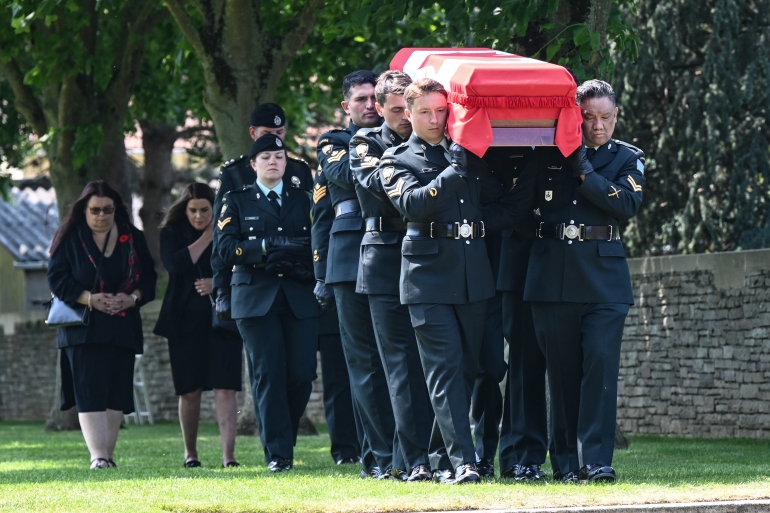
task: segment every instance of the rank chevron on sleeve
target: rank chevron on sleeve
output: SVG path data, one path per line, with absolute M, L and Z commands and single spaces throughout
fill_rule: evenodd
M 231 221 L 232 217 L 227 217 L 226 219 L 218 221 L 217 226 L 220 231 Z
M 627 179 L 635 192 L 639 192 L 642 191 L 642 187 L 636 183 L 633 177 L 631 176 L 627 176 Z

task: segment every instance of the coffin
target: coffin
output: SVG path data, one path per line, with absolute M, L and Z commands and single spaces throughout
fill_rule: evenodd
M 389 65 L 392 70 L 404 71 L 414 79 L 428 77 L 439 81 L 448 92 L 450 107 L 448 131 L 451 138 L 481 157 L 490 146 L 523 146 L 556 145 L 566 157 L 581 144 L 581 113 L 575 102 L 576 84 L 572 76 L 564 67 L 507 53 L 484 48 L 404 48 L 397 53 Z

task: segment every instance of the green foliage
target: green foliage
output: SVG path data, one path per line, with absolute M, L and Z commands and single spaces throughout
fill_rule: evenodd
M 33 143 L 30 138 L 31 131 L 29 126 L 14 106 L 13 93 L 4 77 L 0 74 L 0 163 L 15 167 L 23 167 L 24 160 L 33 149 Z
M 770 111 L 770 6 L 762 0 L 669 0 L 661 1 L 643 0 L 638 5 L 639 17 L 648 21 L 639 28 L 642 44 L 640 58 L 636 66 L 620 63 L 618 84 L 621 119 L 618 136 L 641 147 L 647 155 L 645 198 L 640 212 L 631 223 L 626 241 L 633 254 L 692 253 L 770 247 L 770 133 L 767 122 Z

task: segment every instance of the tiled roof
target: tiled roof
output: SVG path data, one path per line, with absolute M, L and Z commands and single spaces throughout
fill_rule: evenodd
M 20 189 L 14 187 L 11 192 L 11 199 L 10 204 L 0 199 L 0 244 L 8 250 L 17 262 L 46 262 L 50 259 L 48 252 L 54 233 L 58 227 L 59 221 L 57 206 L 54 191 L 41 188 L 34 189 L 30 188 Z

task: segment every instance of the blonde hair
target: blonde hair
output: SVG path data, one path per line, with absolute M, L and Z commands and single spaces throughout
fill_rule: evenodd
M 446 98 L 448 95 L 444 87 L 438 81 L 428 78 L 423 78 L 415 81 L 406 88 L 404 94 L 404 98 L 408 108 L 411 108 L 415 100 L 433 93 L 440 93 Z

